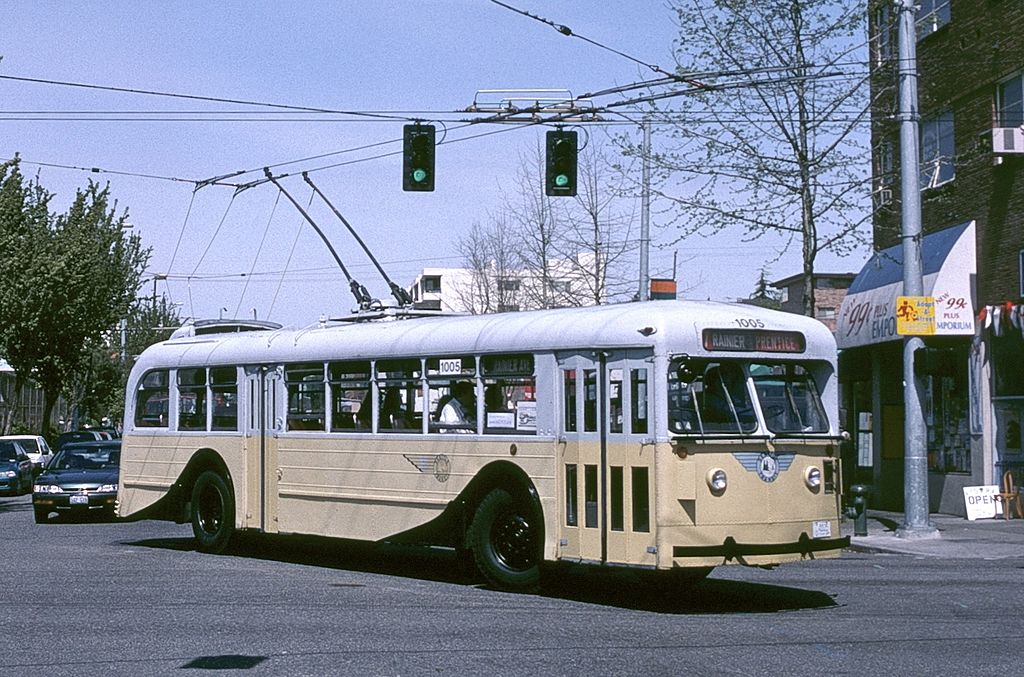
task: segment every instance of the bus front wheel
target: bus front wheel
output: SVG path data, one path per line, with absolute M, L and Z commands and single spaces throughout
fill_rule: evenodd
M 518 592 L 529 592 L 537 589 L 539 582 L 539 565 L 540 559 L 539 526 L 529 504 L 518 500 L 505 490 L 497 489 L 487 494 L 476 510 L 468 530 L 468 543 L 477 568 L 488 583 L 499 589 Z
M 212 471 L 204 471 L 197 479 L 193 487 L 191 498 L 191 522 L 198 549 L 203 552 L 219 554 L 225 551 L 234 532 L 234 516 L 235 511 L 234 500 L 230 487 L 221 475 Z

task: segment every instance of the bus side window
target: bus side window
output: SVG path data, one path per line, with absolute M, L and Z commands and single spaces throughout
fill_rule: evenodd
M 237 371 L 235 367 L 210 368 L 210 377 L 213 413 L 212 422 L 212 430 L 238 430 Z
M 370 362 L 354 362 L 330 363 L 328 367 L 332 406 L 331 411 L 331 431 L 370 432 L 372 425 L 372 395 Z
M 630 370 L 631 406 L 631 433 L 636 434 L 648 433 L 648 385 L 646 368 L 635 368 Z
M 418 359 L 406 359 L 404 360 L 380 360 L 376 362 L 376 377 L 381 393 L 381 401 L 379 409 L 378 428 L 381 432 L 398 431 L 405 433 L 422 433 L 422 365 Z
M 147 373 L 143 378 L 136 393 L 134 423 L 136 427 L 168 427 L 169 381 L 169 370 L 158 370 Z
M 467 356 L 446 358 L 428 358 L 426 362 L 428 391 L 427 410 L 430 414 L 429 431 L 433 433 L 477 433 L 476 362 L 474 357 Z
M 178 430 L 206 430 L 207 424 L 206 416 L 207 412 L 206 368 L 196 368 L 194 369 L 179 369 L 177 373 L 178 393 Z
M 285 374 L 288 396 L 287 430 L 302 431 L 325 431 L 325 384 L 323 363 L 306 363 L 285 366 Z
M 576 385 L 576 369 L 567 369 L 563 371 L 563 414 L 564 428 L 565 432 L 577 432 L 577 421 L 576 404 L 577 400 Z
M 535 435 L 537 430 L 536 413 L 537 409 L 534 370 L 534 360 L 532 355 L 489 355 L 482 358 L 481 364 L 484 377 L 484 434 L 518 434 Z

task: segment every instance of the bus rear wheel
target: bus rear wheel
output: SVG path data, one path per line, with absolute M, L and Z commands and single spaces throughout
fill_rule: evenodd
M 234 532 L 234 517 L 235 509 L 234 500 L 230 487 L 221 475 L 213 471 L 204 471 L 197 479 L 193 487 L 191 498 L 191 520 L 193 532 L 199 550 L 206 553 L 219 554 L 225 551 Z
M 499 589 L 517 592 L 531 592 L 539 587 L 539 566 L 540 560 L 539 525 L 530 506 L 512 496 L 508 491 L 497 489 L 487 494 L 476 510 L 468 531 L 468 544 L 477 568 L 488 583 Z

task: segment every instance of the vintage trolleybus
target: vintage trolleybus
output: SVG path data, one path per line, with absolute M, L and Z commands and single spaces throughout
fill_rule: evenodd
M 847 541 L 839 536 L 840 482 L 835 341 L 817 320 L 741 305 L 676 301 L 656 302 L 477 316 L 402 317 L 401 310 L 370 320 L 337 322 L 302 330 L 197 322 L 142 353 L 129 378 L 118 500 L 119 516 L 190 521 L 200 550 L 221 553 L 236 530 L 452 546 L 494 586 L 522 591 L 536 586 L 542 561 L 567 561 L 702 573 L 724 563 L 763 566 L 838 555 Z M 443 413 L 457 393 L 462 420 Z

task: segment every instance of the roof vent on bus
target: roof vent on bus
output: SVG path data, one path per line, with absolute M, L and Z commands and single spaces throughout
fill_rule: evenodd
M 183 325 L 172 333 L 170 339 L 216 334 L 235 333 L 251 331 L 271 331 L 280 329 L 282 325 L 278 323 L 267 321 L 239 319 L 212 319 L 191 321 Z

